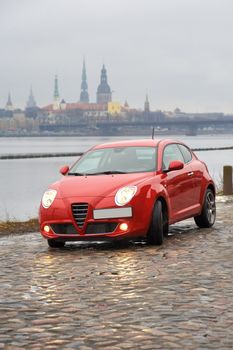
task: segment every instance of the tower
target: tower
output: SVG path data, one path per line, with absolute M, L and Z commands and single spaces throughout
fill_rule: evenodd
M 150 106 L 148 98 L 148 93 L 146 93 L 146 99 L 144 105 L 144 112 L 150 112 Z
M 66 103 L 64 99 L 62 99 L 60 103 L 60 109 L 64 111 L 65 109 L 66 111 Z
M 85 103 L 89 103 L 89 96 L 88 91 L 87 78 L 86 73 L 85 60 L 83 60 L 82 76 L 81 89 L 80 98 L 80 102 Z
M 11 95 L 9 91 L 8 95 L 7 104 L 6 102 L 5 110 L 9 111 L 13 111 L 14 110 L 11 98 Z
M 104 64 L 101 71 L 101 74 L 100 83 L 97 89 L 97 103 L 100 104 L 107 104 L 107 103 L 112 101 L 112 93 L 107 81 L 107 72 Z
M 31 86 L 29 96 L 27 101 L 26 108 L 33 108 L 37 107 L 35 99 L 33 93 L 32 88 Z
M 58 79 L 57 75 L 55 75 L 54 86 L 53 104 L 53 109 L 56 110 L 60 109 L 60 101 L 59 101 L 60 99 L 58 87 Z

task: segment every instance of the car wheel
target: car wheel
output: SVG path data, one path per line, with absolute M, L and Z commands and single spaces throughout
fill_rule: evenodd
M 163 241 L 164 233 L 164 227 L 165 221 L 164 223 L 165 216 L 163 212 L 162 204 L 160 200 L 159 200 L 155 203 L 152 215 L 151 223 L 147 236 L 147 241 L 149 244 L 158 245 L 162 245 Z
M 201 214 L 198 216 L 194 217 L 195 222 L 198 227 L 202 228 L 206 228 L 210 227 L 214 224 L 216 216 L 216 208 L 215 197 L 213 192 L 211 189 L 207 189 L 203 205 Z
M 63 248 L 65 244 L 65 242 L 57 241 L 53 239 L 49 239 L 47 240 L 49 247 L 54 248 Z

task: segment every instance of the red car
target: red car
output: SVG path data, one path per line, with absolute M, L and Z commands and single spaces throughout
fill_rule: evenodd
M 44 194 L 41 202 L 39 217 L 41 234 L 48 240 L 49 246 L 55 248 L 64 246 L 66 242 L 71 241 L 146 238 L 148 242 L 152 244 L 161 245 L 164 237 L 168 234 L 168 226 L 182 220 L 193 217 L 198 227 L 210 227 L 214 224 L 216 215 L 215 196 L 215 186 L 206 166 L 186 145 L 179 141 L 146 139 L 146 140 L 123 141 L 104 144 L 93 147 L 88 151 L 71 167 L 64 166 L 60 171 L 63 176 L 61 180 L 52 184 Z

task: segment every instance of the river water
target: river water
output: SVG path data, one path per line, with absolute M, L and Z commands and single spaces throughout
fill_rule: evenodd
M 9 160 L 0 160 L 0 220 L 11 219 L 27 220 L 29 218 L 36 217 L 38 212 L 39 203 L 44 191 L 48 188 L 49 184 L 59 179 L 61 176 L 59 172 L 60 167 L 64 165 L 70 165 L 76 160 L 75 156 L 65 158 L 53 158 L 31 159 Z M 115 140 L 132 139 L 136 137 L 36 137 L 34 138 L 0 138 L 0 155 L 7 154 L 30 153 L 75 152 L 81 152 L 85 151 L 94 145 Z M 205 151 L 195 152 L 199 159 L 205 161 L 217 185 L 221 182 L 223 165 L 233 165 L 233 150 L 227 150 L 223 151 Z M 202 147 L 207 148 L 216 147 L 233 146 L 233 135 L 202 135 L 193 137 L 187 136 L 176 136 L 170 135 L 165 137 L 178 139 L 186 143 L 190 148 L 198 148 Z M 162 136 L 158 138 L 166 138 Z

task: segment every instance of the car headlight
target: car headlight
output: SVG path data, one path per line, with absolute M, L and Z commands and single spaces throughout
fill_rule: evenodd
M 129 202 L 133 197 L 136 194 L 137 188 L 136 186 L 127 186 L 118 190 L 115 196 L 115 202 L 118 206 L 122 206 Z
M 44 194 L 42 198 L 42 205 L 45 209 L 49 208 L 52 204 L 56 196 L 57 192 L 56 190 L 50 189 L 48 190 L 47 190 Z

